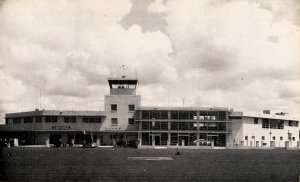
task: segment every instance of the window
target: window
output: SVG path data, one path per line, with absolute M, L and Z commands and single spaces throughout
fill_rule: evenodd
M 281 135 L 280 140 L 283 140 L 283 137 Z
M 295 141 L 295 137 L 292 137 L 293 141 Z
M 209 123 L 205 123 L 201 122 L 199 124 L 199 129 L 202 130 L 207 130 L 208 124 Z
M 160 112 L 158 111 L 150 111 L 150 119 L 160 119 Z
M 149 122 L 142 122 L 142 130 L 149 130 L 150 126 Z
M 64 117 L 64 122 L 67 123 L 76 123 L 76 117 L 74 116 L 70 116 L 68 117 Z
M 111 125 L 117 125 L 118 123 L 118 119 L 116 118 L 111 118 Z
M 261 140 L 265 140 L 265 136 L 263 136 L 262 135 Z
M 258 118 L 254 118 L 254 124 L 258 124 Z
M 226 112 L 222 111 L 223 112 L 219 112 L 219 120 L 226 120 Z
M 171 122 L 171 130 L 178 130 L 178 122 Z
M 279 120 L 277 124 L 278 125 L 278 129 L 284 129 L 284 121 L 283 120 Z
M 135 109 L 135 105 L 129 105 L 129 111 L 134 111 Z
M 33 117 L 24 117 L 24 123 L 32 123 L 33 121 Z
M 134 120 L 135 122 L 134 118 L 128 118 L 128 123 L 130 124 L 134 124 Z
M 277 137 L 273 136 L 273 140 L 277 139 L 275 138 Z
M 245 136 L 245 140 L 248 140 L 248 136 Z
M 189 125 L 190 129 L 191 130 L 197 130 L 197 123 L 195 122 L 191 122 L 189 123 L 190 127 Z
M 168 122 L 161 122 L 161 130 L 168 130 Z
M 269 120 L 267 119 L 262 119 L 262 128 L 269 128 L 270 127 Z
M 189 123 L 187 122 L 179 122 L 179 130 L 189 130 Z
M 41 123 L 42 121 L 42 117 L 41 116 L 37 116 L 35 117 L 36 121 L 35 119 L 36 123 Z
M 46 116 L 46 122 L 58 122 L 58 120 L 57 116 Z
M 168 111 L 161 111 L 161 119 L 168 119 Z
M 176 111 L 171 111 L 171 119 L 178 119 L 178 112 Z
M 12 119 L 10 118 L 5 118 L 5 124 L 10 124 Z
M 111 111 L 117 111 L 117 104 L 111 104 Z
M 88 117 L 83 117 L 83 122 L 86 123 L 101 123 L 101 117 L 97 116 L 92 117 L 92 116 Z M 75 121 L 76 123 L 76 119 L 75 117 Z
M 229 119 L 234 120 L 238 120 L 242 119 L 242 117 L 236 116 L 230 116 Z
M 149 115 L 150 117 L 150 112 L 148 111 L 142 111 L 142 119 L 149 119 L 150 118 Z
M 21 118 L 13 118 L 13 124 L 17 124 L 21 123 Z
M 293 120 L 289 121 L 289 126 L 293 126 L 298 127 L 299 123 L 298 121 L 291 121 Z
M 189 119 L 189 112 L 187 111 L 180 111 L 179 114 L 179 119 Z

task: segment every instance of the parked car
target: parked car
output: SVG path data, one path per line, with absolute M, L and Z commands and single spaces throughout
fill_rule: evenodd
M 212 142 L 204 139 L 197 139 L 199 140 L 195 140 L 194 143 L 199 143 L 199 145 L 204 146 L 211 146 Z

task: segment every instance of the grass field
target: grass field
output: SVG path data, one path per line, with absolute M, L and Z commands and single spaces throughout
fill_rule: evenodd
M 166 149 L 157 150 L 153 149 L 136 149 L 114 148 L 9 148 L 2 148 L 0 152 L 1 156 L 0 165 L 1 174 L 0 179 L 3 181 L 298 181 L 300 173 L 300 151 L 278 150 L 180 150 L 180 156 L 175 156 L 176 150 Z M 174 160 L 164 160 L 160 161 L 146 160 L 129 160 L 136 157 L 170 157 Z

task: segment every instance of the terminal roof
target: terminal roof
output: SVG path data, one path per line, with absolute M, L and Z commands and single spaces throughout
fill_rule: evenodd
M 232 112 L 230 116 L 235 116 L 246 117 L 250 117 L 270 119 L 274 119 L 291 120 L 298 120 L 295 117 L 287 115 L 277 115 L 272 113 L 270 114 L 259 113 L 249 112 Z
M 228 111 L 228 108 L 226 107 L 139 107 L 136 110 L 166 110 L 185 111 Z
M 4 116 L 7 118 L 12 117 L 19 117 L 34 116 L 38 116 L 42 115 L 49 116 L 105 116 L 105 113 L 102 111 L 76 111 L 58 110 L 34 110 L 36 111 L 32 111 L 13 113 L 8 113 Z

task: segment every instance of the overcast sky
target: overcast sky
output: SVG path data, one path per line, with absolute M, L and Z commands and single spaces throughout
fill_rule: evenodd
M 15 112 L 32 110 L 36 108 L 72 110 L 103 110 L 104 95 L 109 93 L 107 78 L 111 76 L 118 76 L 122 74 L 121 66 L 126 65 L 125 73 L 131 77 L 137 73 L 139 81 L 138 94 L 142 95 L 142 106 L 197 106 L 223 106 L 243 111 L 261 112 L 264 108 L 276 112 L 281 111 L 300 116 L 300 2 L 296 0 L 190 0 L 157 0 L 151 1 L 131 0 L 25 0 L 19 1 L 13 0 L 0 2 L 0 111 L 2 119 L 5 112 Z

